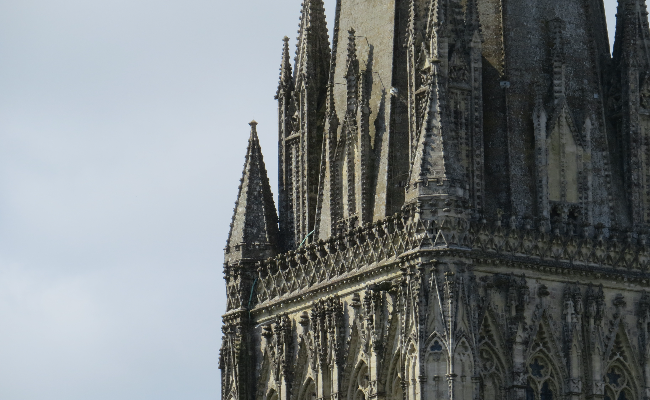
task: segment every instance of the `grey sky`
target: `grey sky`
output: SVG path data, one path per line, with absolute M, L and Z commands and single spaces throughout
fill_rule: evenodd
M 276 183 L 277 127 L 275 95 L 283 35 L 295 38 L 301 0 L 268 1 L 180 0 L 0 0 L 0 400 L 124 400 L 219 399 L 218 349 L 220 344 L 220 316 L 225 308 L 221 267 L 224 247 L 244 157 L 250 120 L 255 117 L 273 187 Z M 616 2 L 607 0 L 608 12 L 613 19 Z M 326 0 L 328 15 L 333 15 L 334 0 Z

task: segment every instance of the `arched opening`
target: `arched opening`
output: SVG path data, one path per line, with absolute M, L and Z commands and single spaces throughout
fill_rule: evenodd
M 493 348 L 487 344 L 480 347 L 479 354 L 481 365 L 481 390 L 483 394 L 482 399 L 487 400 L 500 400 L 506 397 L 503 392 L 504 383 L 503 382 L 504 372 L 505 368 Z
M 530 358 L 527 364 L 527 368 L 529 376 L 526 389 L 526 400 L 555 400 L 559 399 L 561 395 L 558 383 L 558 375 L 547 356 L 540 351 Z
M 434 338 L 428 344 L 425 362 L 427 381 L 426 386 L 427 394 L 427 398 L 435 399 L 442 398 L 449 398 L 449 385 L 447 381 L 448 369 L 448 354 L 446 346 L 443 341 L 438 338 Z
M 619 362 L 615 362 L 608 368 L 603 380 L 605 384 L 605 395 L 604 400 L 635 400 L 632 382 L 630 381 L 628 372 L 624 365 Z
M 366 363 L 362 361 L 358 364 L 353 378 L 350 383 L 348 394 L 348 398 L 351 400 L 366 400 L 368 397 L 370 385 L 370 376 L 368 367 Z
M 303 386 L 303 389 L 301 393 L 300 400 L 316 400 L 317 396 L 315 383 L 310 377 L 305 383 Z
M 266 398 L 266 400 L 279 400 L 279 396 L 277 392 L 275 390 L 271 389 L 267 395 Z
M 474 385 L 472 379 L 474 375 L 474 362 L 471 349 L 467 341 L 463 339 L 456 347 L 454 354 L 454 361 L 455 369 L 454 373 L 458 376 L 458 380 L 455 390 L 456 394 L 454 396 L 460 399 L 474 399 Z
M 402 380 L 401 373 L 402 364 L 401 361 L 401 354 L 397 353 L 393 358 L 390 369 L 388 375 L 388 379 L 386 389 L 387 400 L 403 400 Z

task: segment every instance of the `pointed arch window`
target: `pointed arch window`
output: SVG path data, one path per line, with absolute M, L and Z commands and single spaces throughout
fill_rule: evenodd
M 501 400 L 505 398 L 505 379 L 508 374 L 506 364 L 502 358 L 504 353 L 499 343 L 503 343 L 500 339 L 499 330 L 495 322 L 494 314 L 491 310 L 485 317 L 481 325 L 481 329 L 479 335 L 479 345 L 478 356 L 479 368 L 481 379 L 480 393 L 480 398 L 486 400 Z
M 504 398 L 503 387 L 504 368 L 494 350 L 492 347 L 485 344 L 480 347 L 479 354 L 481 365 L 482 388 L 481 388 L 483 399 L 488 400 L 500 400 Z
M 604 400 L 634 400 L 633 391 L 631 387 L 631 383 L 624 368 L 616 363 L 617 364 L 611 365 L 604 377 L 605 389 L 605 395 Z
M 348 394 L 350 400 L 366 400 L 368 397 L 370 386 L 370 372 L 365 362 L 361 362 L 357 367 L 355 373 L 354 378 L 351 382 Z
M 277 392 L 275 390 L 271 389 L 269 393 L 267 394 L 266 399 L 267 400 L 279 400 L 279 396 Z
M 428 351 L 425 360 L 425 365 L 427 377 L 426 389 L 428 397 L 435 399 L 441 398 L 447 398 L 449 394 L 449 385 L 447 380 L 448 368 L 448 353 L 446 345 L 441 339 L 436 337 L 427 346 Z
M 302 400 L 316 400 L 317 397 L 316 392 L 316 387 L 314 381 L 310 378 L 305 384 L 302 396 L 299 398 Z
M 529 376 L 526 389 L 526 400 L 554 400 L 559 399 L 559 387 L 557 384 L 557 375 L 547 357 L 539 353 L 529 359 L 527 366 Z
M 398 352 L 393 355 L 388 374 L 388 379 L 386 385 L 386 395 L 387 400 L 403 400 L 403 388 L 402 390 L 403 383 L 402 376 L 403 370 L 402 357 L 401 352 Z

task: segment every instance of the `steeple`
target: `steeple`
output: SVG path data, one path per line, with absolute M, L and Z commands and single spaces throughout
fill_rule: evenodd
M 303 4 L 299 34 L 296 54 L 295 75 L 296 82 L 297 81 L 307 78 L 312 82 L 326 85 L 329 77 L 329 68 L 331 51 L 330 46 L 324 7 L 323 0 L 305 0 Z
M 475 34 L 480 33 L 481 26 L 480 25 L 478 4 L 478 0 L 468 0 L 466 5 L 467 9 L 466 20 L 466 34 L 471 41 Z
M 648 16 L 646 0 L 619 0 L 618 2 L 615 39 L 613 56 L 615 64 L 626 63 L 630 64 L 635 63 L 645 66 L 649 66 L 650 37 L 650 33 L 648 25 Z
M 360 64 L 357 53 L 355 30 L 351 28 L 348 32 L 348 52 L 346 61 L 347 105 L 340 140 L 337 151 L 338 184 L 340 188 L 339 210 L 335 214 L 339 215 L 338 228 L 342 231 L 367 223 L 371 214 L 369 178 L 370 160 L 370 139 L 368 129 L 368 107 L 366 79 L 366 71 L 360 71 Z
M 650 167 L 650 157 L 646 148 L 650 142 L 650 77 L 650 32 L 647 18 L 648 14 L 645 0 L 619 0 L 618 7 L 613 59 L 615 71 L 608 93 L 608 113 L 616 131 L 614 144 L 620 149 L 623 156 L 619 161 L 623 169 L 625 190 L 628 203 L 627 219 L 619 216 L 619 224 L 626 225 L 630 222 L 636 226 L 650 226 L 650 176 L 646 173 Z
M 285 104 L 288 100 L 280 100 L 280 128 L 286 131 L 281 139 L 279 155 L 280 183 L 279 203 L 280 207 L 280 231 L 283 250 L 293 249 L 306 239 L 308 240 L 315 228 L 316 220 L 321 159 L 323 145 L 328 85 L 330 74 L 331 53 L 323 2 L 322 0 L 305 0 L 302 9 L 293 80 L 294 88 L 289 105 Z
M 341 0 L 337 0 L 336 5 L 330 66 L 330 74 L 327 89 L 326 111 L 324 131 L 323 147 L 321 157 L 318 196 L 315 227 L 313 237 L 318 239 L 331 237 L 332 231 L 332 222 L 338 220 L 336 213 L 340 197 L 340 188 L 335 184 L 334 179 L 337 172 L 336 163 L 336 152 L 338 141 L 338 131 L 340 123 L 337 113 L 334 95 L 335 78 L 334 73 L 336 69 L 336 57 L 338 49 L 338 35 L 340 20 Z
M 285 36 L 283 39 L 284 45 L 283 44 L 282 60 L 280 70 L 280 77 L 278 89 L 276 96 L 278 100 L 280 96 L 288 94 L 293 90 L 293 83 L 292 68 L 289 49 L 289 37 Z
M 650 229 L 650 37 L 644 0 L 620 0 L 615 57 L 610 53 L 602 0 L 337 0 L 331 51 L 329 47 L 322 0 L 303 0 L 296 58 L 292 66 L 285 37 L 278 93 L 280 153 L 278 255 L 259 262 L 274 252 L 275 214 L 253 122 L 245 169 L 226 254 L 227 310 L 223 323 L 224 341 L 221 356 L 223 400 L 365 399 L 436 400 L 554 398 L 650 398 L 650 294 L 640 292 L 650 279 L 648 233 Z
M 227 244 L 225 251 L 225 263 L 231 263 L 241 260 L 264 260 L 275 255 L 278 236 L 277 217 L 276 210 L 260 146 L 256 128 L 257 122 L 250 122 L 251 130 L 244 168 Z
M 476 4 L 470 0 L 464 11 L 458 0 L 451 0 L 447 2 L 432 1 L 426 38 L 417 48 L 418 37 L 411 39 L 413 59 L 410 75 L 409 97 L 416 107 L 410 107 L 411 135 L 411 166 L 406 192 L 406 203 L 413 202 L 417 199 L 442 196 L 465 202 L 480 210 L 482 206 L 483 158 L 482 79 L 481 49 L 480 36 L 475 36 L 479 26 Z M 446 16 L 448 21 L 439 21 Z

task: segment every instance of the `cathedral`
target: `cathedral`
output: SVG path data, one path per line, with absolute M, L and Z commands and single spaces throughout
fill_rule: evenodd
M 649 400 L 650 394 L 650 32 L 646 0 L 618 0 L 614 47 L 610 50 L 603 0 L 339 0 L 328 14 L 334 28 L 328 33 L 323 0 L 303 0 L 295 56 L 289 38 L 284 38 L 278 86 L 278 188 L 271 189 L 258 138 L 257 123 L 251 121 L 249 145 L 225 252 L 224 271 L 227 296 L 220 363 L 222 400 Z

